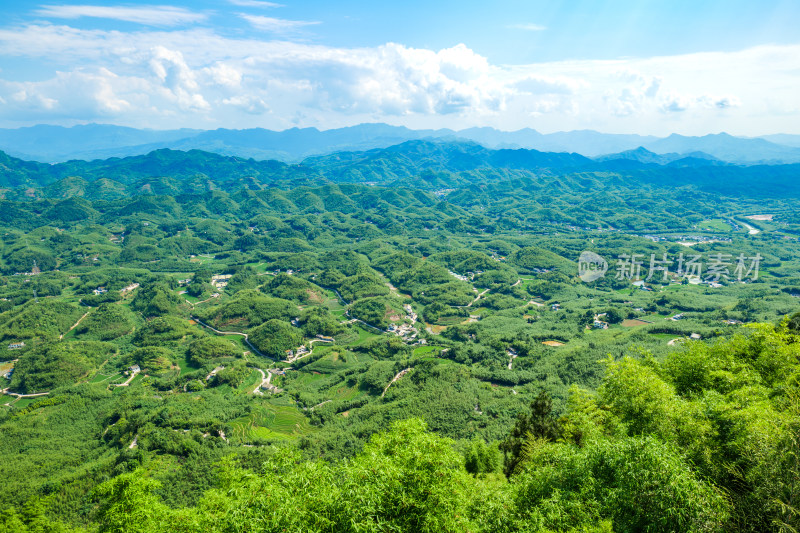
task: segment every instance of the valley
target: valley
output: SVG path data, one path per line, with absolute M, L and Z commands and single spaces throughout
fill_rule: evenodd
M 9 158 L 0 176 L 5 185 L 0 203 L 0 350 L 7 400 L 0 405 L 1 501 L 19 508 L 39 500 L 58 519 L 81 528 L 105 519 L 93 492 L 143 473 L 159 487 L 149 497 L 166 521 L 200 505 L 227 480 L 220 466 L 253 472 L 290 454 L 297 467 L 280 478 L 286 482 L 309 468 L 334 469 L 347 479 L 351 466 L 404 432 L 470 465 L 478 445 L 488 464 L 466 473 L 475 490 L 510 494 L 521 488 L 502 474 L 515 459 L 515 429 L 535 406 L 560 432 L 552 453 L 585 453 L 581 443 L 592 431 L 611 432 L 590 442 L 631 445 L 644 435 L 660 435 L 651 448 L 684 441 L 684 423 L 644 433 L 631 429 L 651 415 L 629 413 L 622 401 L 696 409 L 695 385 L 733 396 L 741 381 L 682 381 L 683 360 L 722 350 L 762 350 L 765 342 L 794 349 L 790 320 L 800 307 L 800 223 L 797 201 L 785 188 L 773 195 L 765 184 L 795 170 L 792 165 L 724 168 L 725 192 L 714 192 L 713 178 L 698 166 L 681 179 L 669 167 L 614 169 L 611 163 L 576 164 L 560 155 L 523 151 L 510 155 L 459 143 L 415 142 L 368 154 L 352 154 L 346 167 L 324 156 L 297 166 L 168 152 L 108 162 L 69 163 L 69 169 L 37 167 Z M 753 387 L 788 387 L 796 360 L 760 364 L 742 357 L 736 365 L 753 369 L 736 378 Z M 578 277 L 578 257 L 588 249 L 608 262 L 606 275 L 587 283 Z M 656 401 L 638 397 L 638 376 L 654 370 L 672 396 Z M 724 505 L 707 493 L 699 476 L 716 476 L 712 460 L 689 479 L 713 506 Z M 707 439 L 690 459 L 696 461 L 722 444 Z M 478 153 L 484 162 L 454 170 L 457 159 Z M 778 407 L 753 399 L 747 404 L 772 416 Z M 605 421 L 586 422 L 585 409 L 599 409 Z M 745 183 L 752 172 L 763 173 L 758 189 Z M 723 424 L 718 414 L 699 417 L 703 424 Z M 745 423 L 741 436 L 756 430 Z

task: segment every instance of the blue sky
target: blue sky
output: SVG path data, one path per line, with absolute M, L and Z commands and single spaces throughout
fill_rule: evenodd
M 445 1 L 368 2 L 351 0 L 288 2 L 229 0 L 182 2 L 0 2 L 0 127 L 97 122 L 156 128 L 336 127 L 378 121 L 418 128 L 489 126 L 507 130 L 530 127 L 543 131 L 582 129 L 664 135 L 674 132 L 696 135 L 723 131 L 735 134 L 800 133 L 800 1 L 785 1 L 511 1 L 486 3 Z

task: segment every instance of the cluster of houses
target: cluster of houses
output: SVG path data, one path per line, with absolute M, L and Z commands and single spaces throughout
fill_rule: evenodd
M 593 323 L 591 327 L 593 329 L 608 329 L 609 324 L 601 319 L 606 316 L 606 313 L 602 313 L 594 316 Z
M 141 285 L 138 283 L 133 283 L 120 290 L 120 294 L 124 294 L 133 290 L 139 287 Z M 99 286 L 93 290 L 93 294 L 97 296 L 108 293 L 107 287 L 103 286 Z
M 389 324 L 387 331 L 402 338 L 406 342 L 412 342 L 417 338 L 416 344 L 425 344 L 425 339 L 417 339 L 418 332 L 418 330 L 412 325 L 418 321 L 418 315 L 414 311 L 410 304 L 404 304 L 403 308 L 406 312 L 405 320 L 409 321 L 398 325 L 394 324 Z
M 301 345 L 295 350 L 286 350 L 287 361 L 291 362 L 300 358 L 310 353 L 310 351 L 305 345 Z
M 286 357 L 286 361 L 291 362 L 295 361 L 311 353 L 311 350 L 305 345 L 301 345 L 295 350 L 290 349 L 285 351 Z M 316 339 L 321 342 L 335 343 L 335 338 L 318 334 L 317 334 Z M 295 319 L 291 322 L 294 324 L 297 319 Z
M 402 338 L 403 340 L 408 342 L 413 341 L 416 337 L 418 333 L 417 329 L 411 325 L 406 323 L 398 325 L 394 324 L 389 324 L 387 331 Z
M 461 275 L 449 270 L 448 269 L 449 274 L 461 281 L 465 281 L 466 282 L 471 280 L 474 276 L 474 274 L 470 273 L 467 274 L 472 274 L 472 278 L 466 275 Z
M 223 289 L 227 286 L 229 281 L 232 276 L 230 273 L 226 275 L 213 275 L 211 279 L 211 284 L 217 289 Z
M 466 275 L 461 275 L 454 272 L 448 270 L 449 274 L 458 279 L 466 282 L 473 281 L 475 277 L 480 275 L 485 272 L 481 270 L 476 270 L 475 272 L 469 271 L 464 274 Z M 498 257 L 494 257 L 495 260 L 500 260 L 496 258 Z

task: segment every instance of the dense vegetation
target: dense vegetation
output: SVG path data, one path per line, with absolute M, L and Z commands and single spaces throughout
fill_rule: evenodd
M 485 150 L 472 145 L 414 142 L 387 150 L 315 158 L 297 166 L 164 151 L 137 158 L 47 166 L 3 160 L 0 208 L 0 377 L 5 394 L 0 417 L 0 531 L 764 531 L 797 529 L 800 320 L 800 227 L 789 167 L 669 167 L 588 162 L 577 156 Z M 577 258 L 588 249 L 608 259 L 607 276 L 587 284 L 578 277 Z M 688 277 L 676 264 L 699 254 L 706 265 L 727 257 L 727 276 Z M 621 275 L 617 257 L 641 253 L 641 281 Z M 760 258 L 759 275 L 735 271 L 738 256 Z M 674 263 L 649 275 L 651 257 Z M 761 172 L 757 187 L 745 187 L 742 180 Z

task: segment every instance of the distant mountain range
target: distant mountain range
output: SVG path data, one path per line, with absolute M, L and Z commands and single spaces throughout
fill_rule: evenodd
M 393 146 L 410 140 L 472 141 L 491 149 L 532 149 L 544 152 L 576 153 L 602 160 L 624 159 L 657 164 L 669 164 L 686 159 L 703 159 L 740 164 L 783 164 L 800 162 L 800 135 L 777 134 L 758 138 L 736 137 L 723 133 L 698 137 L 690 137 L 674 134 L 665 138 L 635 135 L 607 134 L 588 130 L 543 134 L 532 129 L 505 132 L 486 127 L 461 130 L 416 130 L 383 124 L 367 124 L 321 131 L 315 128 L 295 128 L 282 131 L 273 131 L 259 128 L 239 130 L 221 129 L 207 131 L 186 129 L 161 131 L 137 129 L 111 125 L 89 124 L 67 128 L 59 126 L 41 125 L 16 129 L 0 129 L 0 150 L 16 158 L 52 163 L 74 160 L 90 160 L 143 155 L 159 149 L 200 150 L 227 156 L 288 162 L 298 162 L 309 157 L 341 152 L 365 151 Z
M 800 195 L 800 164 L 766 165 L 737 165 L 723 162 L 704 153 L 660 155 L 640 148 L 593 160 L 576 153 L 558 153 L 524 149 L 490 149 L 471 141 L 412 140 L 388 147 L 354 152 L 341 152 L 307 158 L 296 165 L 273 160 L 259 161 L 195 150 L 185 152 L 162 148 L 145 155 L 89 161 L 78 160 L 55 164 L 25 161 L 0 152 L 0 198 L 26 197 L 38 188 L 47 197 L 61 198 L 79 196 L 94 199 L 110 199 L 139 194 L 194 194 L 219 190 L 259 190 L 264 188 L 326 183 L 357 183 L 407 187 L 432 191 L 465 187 L 481 187 L 523 179 L 533 183 L 562 176 L 580 181 L 582 176 L 630 184 L 640 183 L 669 188 L 687 186 L 702 191 L 734 195 L 782 197 Z

